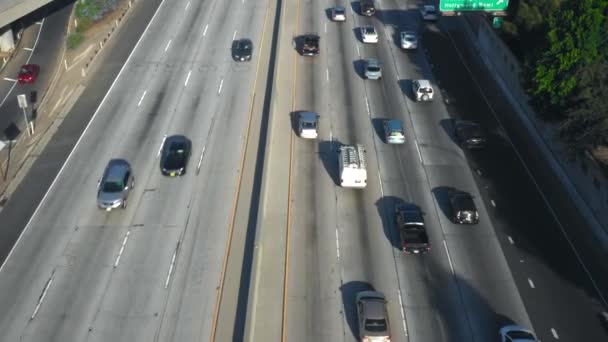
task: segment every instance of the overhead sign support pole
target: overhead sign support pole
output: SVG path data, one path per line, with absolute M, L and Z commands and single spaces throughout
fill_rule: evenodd
M 27 99 L 25 94 L 21 94 L 17 96 L 19 106 L 23 111 L 24 119 L 26 124 L 26 128 L 28 133 L 28 135 L 30 138 L 33 133 L 34 135 L 34 130 L 33 123 L 30 123 L 27 116 L 26 109 L 28 106 Z

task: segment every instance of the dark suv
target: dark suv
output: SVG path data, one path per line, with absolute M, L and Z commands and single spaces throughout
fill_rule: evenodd
M 371 16 L 375 15 L 376 11 L 375 7 L 374 2 L 373 0 L 360 0 L 360 10 L 361 14 L 367 16 Z
M 320 38 L 318 34 L 312 33 L 307 33 L 302 36 L 301 54 L 305 56 L 314 56 L 320 54 Z
M 450 190 L 449 193 L 449 200 L 451 208 L 451 218 L 454 223 L 459 224 L 477 224 L 479 220 L 479 215 L 472 197 L 470 194 L 462 191 Z

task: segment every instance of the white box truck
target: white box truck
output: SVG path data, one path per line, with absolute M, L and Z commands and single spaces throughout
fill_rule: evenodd
M 367 184 L 367 175 L 366 166 L 365 149 L 360 143 L 355 145 L 345 145 L 340 147 L 339 152 L 340 185 L 343 187 L 356 188 L 364 188 Z

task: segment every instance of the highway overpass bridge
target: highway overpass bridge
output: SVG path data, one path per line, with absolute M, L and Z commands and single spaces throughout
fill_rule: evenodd
M 54 0 L 0 0 L 0 51 L 9 51 L 14 48 L 14 39 L 10 24 L 24 16 L 36 10 L 53 1 Z

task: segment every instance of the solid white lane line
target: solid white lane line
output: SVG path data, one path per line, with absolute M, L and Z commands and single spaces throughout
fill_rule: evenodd
M 172 275 L 172 273 L 174 266 L 178 250 L 179 250 L 180 243 L 178 241 L 176 248 L 172 257 L 169 269 L 166 280 L 165 285 L 165 289 L 168 288 L 169 283 Z
M 17 82 L 17 80 L 15 79 L 5 77 L 4 80 L 15 82 Z
M 329 81 L 329 71 L 327 67 L 326 72 L 326 80 Z
M 421 152 L 419 148 L 418 143 L 419 142 L 415 141 L 415 146 L 419 157 L 420 163 L 423 163 Z
M 367 112 L 369 117 L 371 114 L 369 102 L 367 96 L 365 99 Z
M 187 11 L 190 5 L 190 3 L 189 1 L 186 5 L 185 10 L 186 11 Z
M 558 336 L 557 331 L 553 328 L 551 328 L 551 330 L 552 334 L 555 339 L 559 339 L 559 334 Z
M 169 48 L 172 41 L 171 39 L 170 39 L 167 44 L 164 51 L 167 52 Z
M 514 244 L 514 241 L 511 236 L 507 236 L 508 240 L 509 240 L 510 244 Z
M 327 24 L 325 21 L 324 28 L 324 32 L 327 33 Z
M 46 284 L 40 297 L 39 298 L 34 310 L 31 316 L 31 319 L 34 319 L 36 316 L 47 293 L 53 281 L 54 273 L 54 269 L 53 271 L 50 278 L 48 279 Z
M 404 307 L 402 299 L 401 291 L 402 290 L 398 289 L 398 295 L 400 306 L 400 310 L 402 318 L 404 332 L 405 336 L 408 336 L 408 332 L 406 320 L 405 318 Z
M 78 139 L 76 143 L 63 163 L 59 171 L 46 191 L 44 195 L 38 204 L 34 212 L 30 217 L 25 227 L 21 232 L 17 240 L 13 245 L 7 256 L 0 267 L 0 274 L 4 267 L 22 238 L 29 228 L 31 223 L 41 207 L 45 202 L 45 200 L 53 188 L 79 144 L 90 127 L 95 118 L 98 114 L 100 109 L 104 103 L 126 67 L 129 63 L 137 48 L 145 36 L 157 15 L 163 6 L 165 0 L 161 0 L 161 2 L 153 16 L 148 23 L 146 27 L 124 63 L 97 108 Z M 40 34 L 40 30 L 35 41 L 37 42 Z M 5 98 L 0 105 L 1 106 L 7 98 Z M 10 95 L 10 91 L 6 96 Z M 41 23 L 44 23 L 44 18 Z
M 360 51 L 358 43 L 356 46 L 357 51 L 357 55 L 360 56 Z
M 339 233 L 337 227 L 335 231 L 336 237 L 336 241 L 337 255 L 337 259 L 340 259 L 340 250 L 339 237 Z
M 381 177 L 380 170 L 378 170 L 378 175 L 380 187 L 382 197 L 384 197 L 384 194 L 382 181 Z
M 221 93 L 222 88 L 223 84 L 223 78 L 220 82 L 218 92 L 218 94 Z
M 128 230 L 124 238 L 120 249 L 114 264 L 113 266 L 115 269 L 118 265 L 123 252 L 126 244 L 128 240 L 130 233 Z
M 161 153 L 162 149 L 163 146 L 167 137 L 166 133 L 165 135 L 164 135 L 158 150 L 157 157 L 159 157 Z
M 25 50 L 29 51 L 33 51 L 33 48 L 22 48 Z
M 204 29 L 203 34 L 203 36 L 205 36 L 209 25 L 207 24 Z
M 235 30 L 233 36 L 232 40 L 235 40 L 237 34 L 237 30 Z
M 491 203 L 493 207 L 496 207 L 496 204 L 494 200 L 491 200 Z
M 203 146 L 202 153 L 201 153 L 197 167 L 197 175 L 200 171 L 200 170 L 204 156 L 206 148 L 206 146 Z
M 534 283 L 533 282 L 530 278 L 528 278 L 528 282 L 531 288 L 534 289 L 535 287 Z
M 452 274 L 455 274 L 455 272 L 450 255 L 447 245 L 446 241 L 444 240 L 443 239 L 443 244 L 445 249 L 449 264 Z
M 139 107 L 142 103 L 147 93 L 147 90 L 145 90 L 142 95 L 138 103 L 137 107 Z
M 184 85 L 185 86 L 187 86 L 189 79 L 191 75 L 191 70 L 190 70 L 187 75 Z
M 333 133 L 330 129 L 329 137 L 330 143 L 333 142 Z

